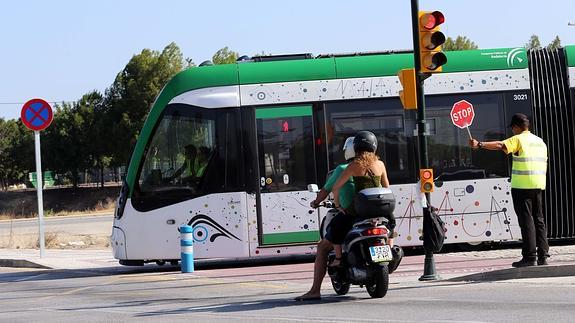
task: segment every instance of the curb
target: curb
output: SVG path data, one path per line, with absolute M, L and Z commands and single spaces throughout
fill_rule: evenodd
M 516 279 L 531 278 L 549 278 L 554 277 L 575 276 L 575 264 L 560 264 L 556 265 L 537 266 L 517 268 L 513 268 L 491 271 L 461 276 L 448 279 L 445 281 L 456 282 L 470 281 L 483 282 L 490 282 Z
M 37 263 L 22 259 L 0 259 L 0 267 L 4 267 L 23 268 L 46 269 L 53 269 L 50 267 L 44 266 Z
M 215 259 L 201 259 L 195 260 L 195 269 L 198 270 L 221 269 L 236 268 L 291 264 L 306 263 L 310 263 L 314 261 L 316 255 L 287 255 L 285 256 L 263 256 L 259 258 Z M 22 259 L 0 259 L 0 267 L 26 268 L 47 269 L 56 269 L 56 268 L 43 265 L 33 261 Z M 140 266 L 118 266 L 121 268 L 143 268 L 144 265 Z M 170 265 L 159 267 L 158 268 L 180 267 L 179 263 L 177 266 Z M 61 270 L 65 268 L 57 268 Z

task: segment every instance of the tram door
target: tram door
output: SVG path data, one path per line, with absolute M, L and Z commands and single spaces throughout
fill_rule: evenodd
M 282 107 L 265 107 L 256 109 L 256 118 L 258 153 L 260 198 L 258 205 L 258 224 L 260 245 L 272 245 L 293 244 L 319 241 L 319 227 L 317 213 L 312 211 L 309 205 L 316 195 L 307 191 L 307 185 L 315 182 L 315 160 L 313 143 L 312 106 L 284 106 Z

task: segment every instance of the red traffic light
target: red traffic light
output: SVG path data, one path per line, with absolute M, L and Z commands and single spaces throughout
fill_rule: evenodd
M 422 176 L 424 180 L 428 180 L 428 179 L 432 178 L 432 172 L 430 170 L 426 169 L 424 171 L 423 169 Z
M 421 16 L 420 19 L 421 26 L 428 30 L 431 30 L 435 28 L 445 22 L 445 18 L 443 14 L 439 11 L 432 11 L 434 12 L 427 13 Z
M 420 188 L 421 192 L 426 193 L 428 193 L 433 192 L 434 188 L 433 175 L 433 169 L 420 169 Z
M 421 11 L 419 14 L 419 48 L 421 72 L 432 73 L 442 72 L 442 66 L 447 63 L 447 56 L 441 52 L 441 45 L 445 44 L 446 39 L 445 35 L 440 30 L 439 26 L 445 22 L 445 16 L 439 11 L 435 11 L 431 12 L 427 11 Z

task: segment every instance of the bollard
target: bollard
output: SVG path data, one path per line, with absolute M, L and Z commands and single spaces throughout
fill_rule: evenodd
M 193 244 L 193 227 L 186 225 L 180 226 L 180 234 L 181 256 L 181 273 L 187 273 L 194 272 Z

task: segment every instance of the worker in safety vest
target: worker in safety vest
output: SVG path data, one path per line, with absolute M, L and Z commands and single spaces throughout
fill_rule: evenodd
M 523 243 L 521 260 L 513 263 L 512 267 L 521 267 L 539 265 L 547 265 L 549 246 L 547 241 L 546 228 L 544 220 L 542 204 L 542 191 L 546 187 L 547 155 L 547 147 L 543 140 L 529 131 L 529 118 L 525 115 L 517 112 L 512 118 L 510 126 L 514 136 L 502 141 L 480 142 L 474 139 L 470 139 L 469 144 L 473 149 L 501 150 L 508 154 L 513 154 L 511 183 L 513 203 L 518 219 L 521 230 Z
M 181 176 L 183 181 L 187 181 L 198 176 L 198 157 L 197 150 L 195 146 L 190 144 L 185 146 L 184 153 L 184 157 L 185 157 L 184 161 L 179 169 L 174 172 L 170 177 L 170 181 Z

